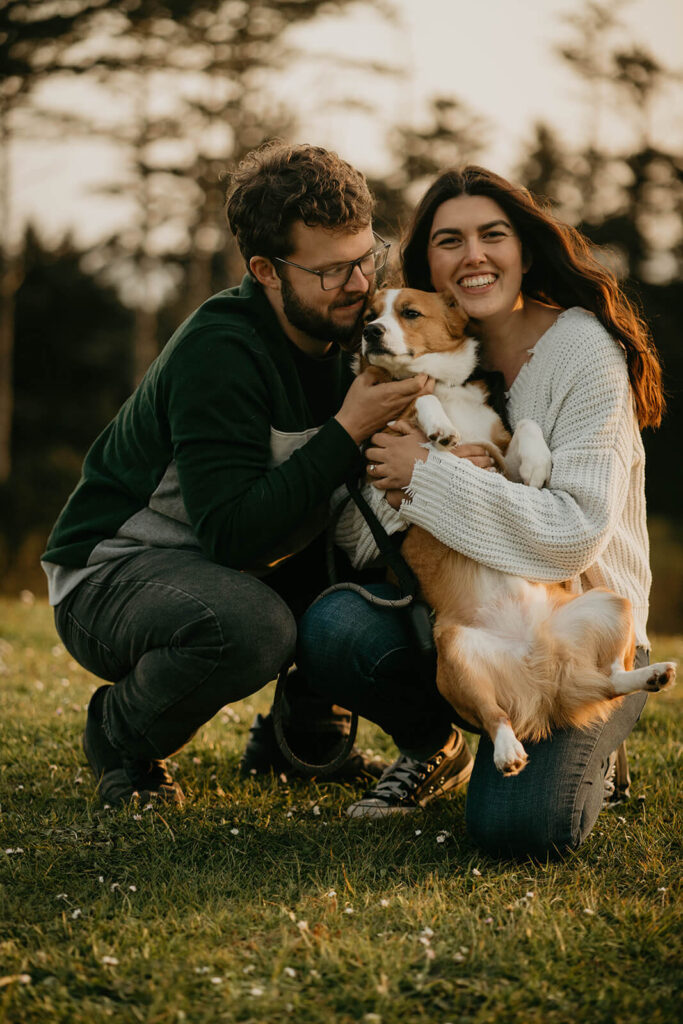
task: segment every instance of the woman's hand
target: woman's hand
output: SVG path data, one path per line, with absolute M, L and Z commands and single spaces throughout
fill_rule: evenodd
M 401 420 L 391 424 L 392 432 L 384 431 L 373 435 L 365 456 L 368 461 L 368 473 L 374 485 L 383 490 L 399 490 L 409 485 L 416 459 L 424 461 L 428 458 L 428 452 L 424 445 L 427 441 L 426 435 L 417 427 L 411 426 L 408 422 Z
M 416 460 L 426 461 L 428 457 L 427 436 L 418 428 L 402 420 L 391 424 L 392 432 L 386 431 L 373 435 L 370 445 L 365 453 L 368 464 L 368 474 L 374 486 L 386 492 L 386 500 L 397 509 L 406 496 L 403 489 L 409 485 Z M 447 449 L 452 454 L 467 459 L 475 465 L 486 470 L 495 469 L 495 461 L 481 444 L 463 444 Z

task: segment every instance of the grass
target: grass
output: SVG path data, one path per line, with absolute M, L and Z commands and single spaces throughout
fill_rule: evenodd
M 615 1022 L 674 1022 L 680 1013 L 680 916 L 677 912 L 679 828 L 675 775 L 680 699 L 676 691 L 651 699 L 629 746 L 635 799 L 603 814 L 583 850 L 557 864 L 495 862 L 482 856 L 464 833 L 464 796 L 441 802 L 418 817 L 372 824 L 348 821 L 343 810 L 358 791 L 352 787 L 239 779 L 236 766 L 253 713 L 269 705 L 270 689 L 219 714 L 177 758 L 176 774 L 190 797 L 186 807 L 165 812 L 101 809 L 80 748 L 84 711 L 96 681 L 73 662 L 58 641 L 45 603 L 26 601 L 0 601 L 0 902 L 0 1020 L 14 1024 L 109 1021 L 202 1024 L 212 1022 L 364 1022 L 368 1024 Z M 656 658 L 682 657 L 683 638 L 658 638 Z M 366 725 L 360 742 L 391 755 L 391 745 Z

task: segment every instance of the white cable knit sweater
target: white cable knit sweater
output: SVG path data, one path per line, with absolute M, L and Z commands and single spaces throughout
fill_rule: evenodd
M 430 450 L 427 461 L 416 461 L 406 500 L 396 513 L 373 486 L 364 489 L 389 533 L 415 523 L 424 528 L 448 546 L 484 564 L 504 572 L 543 582 L 574 580 L 578 591 L 604 585 L 632 602 L 638 644 L 648 648 L 646 629 L 650 576 L 644 490 L 644 454 L 623 352 L 595 317 L 579 307 L 566 310 L 538 341 L 508 392 L 508 414 L 512 428 L 524 418 L 538 422 L 553 456 L 550 484 L 539 491 L 474 466 L 468 460 Z M 339 521 L 336 538 L 358 567 L 377 556 L 377 548 L 354 505 L 346 510 Z

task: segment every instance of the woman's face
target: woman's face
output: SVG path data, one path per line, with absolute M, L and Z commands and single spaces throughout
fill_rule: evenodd
M 485 320 L 511 312 L 519 302 L 523 272 L 529 268 L 524 265 L 521 242 L 507 215 L 495 201 L 485 196 L 462 195 L 445 201 L 437 208 L 430 231 L 427 254 L 432 284 L 436 291 L 452 291 L 465 313 L 477 320 Z

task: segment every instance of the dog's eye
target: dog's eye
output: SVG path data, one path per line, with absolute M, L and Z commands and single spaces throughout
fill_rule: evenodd
M 417 319 L 423 315 L 420 311 L 409 307 L 407 307 L 402 310 L 401 315 L 403 318 L 410 319 Z

